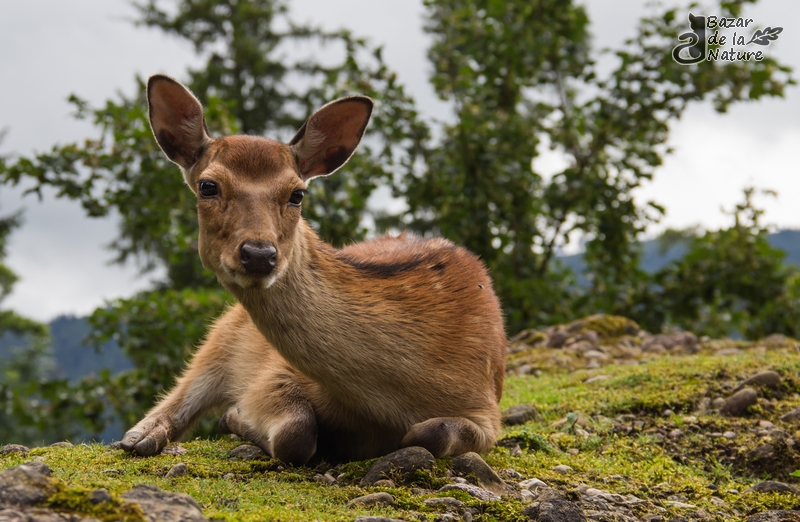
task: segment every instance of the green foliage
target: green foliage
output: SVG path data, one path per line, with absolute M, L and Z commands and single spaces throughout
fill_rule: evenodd
M 614 53 L 617 63 L 607 77 L 598 72 L 584 8 L 569 2 L 542 0 L 534 2 L 443 2 L 428 0 L 428 31 L 435 41 L 428 54 L 434 66 L 432 81 L 441 99 L 452 101 L 456 122 L 445 126 L 441 145 L 428 151 L 426 174 L 406 177 L 403 188 L 410 207 L 409 226 L 419 231 L 440 233 L 478 253 L 492 269 L 512 331 L 529 325 L 562 321 L 593 309 L 628 316 L 635 308 L 646 276 L 638 268 L 637 236 L 664 211 L 656 204 L 635 202 L 632 192 L 662 164 L 671 122 L 680 117 L 691 103 L 711 99 L 716 109 L 723 112 L 734 102 L 782 95 L 790 80 L 788 68 L 766 58 L 763 62 L 718 64 L 710 61 L 689 68 L 673 62 L 670 52 L 686 23 L 675 8 L 642 20 L 635 36 Z M 577 237 L 587 238 L 585 258 L 591 285 L 587 294 L 577 295 L 570 289 L 571 281 L 553 262 L 559 247 Z M 550 147 L 564 154 L 569 166 L 547 179 L 532 166 L 542 146 Z M 724 4 L 721 12 L 738 7 Z
M 752 200 L 754 189 L 747 188 L 743 202 L 737 205 L 731 213 L 735 223 L 729 228 L 684 237 L 688 244 L 688 251 L 683 258 L 668 265 L 654 276 L 656 287 L 651 290 L 651 306 L 644 308 L 636 319 L 644 326 L 656 331 L 666 326 L 676 326 L 715 337 L 735 335 L 756 339 L 776 332 L 796 338 L 800 337 L 800 272 L 796 266 L 783 263 L 785 252 L 771 246 L 768 239 L 768 229 L 760 223 L 764 211 L 755 207 Z
M 206 332 L 211 322 L 233 300 L 228 294 L 217 290 L 199 289 L 160 289 L 141 293 L 131 298 L 115 300 L 108 307 L 96 310 L 89 318 L 94 331 L 87 341 L 98 348 L 112 338 L 133 361 L 134 367 L 107 379 L 107 384 L 110 388 L 125 392 L 109 395 L 108 399 L 116 414 L 127 425 L 132 425 L 140 419 L 142 414 L 154 404 L 157 398 L 170 388 Z
M 10 442 L 19 443 L 52 442 L 76 435 L 88 429 L 97 428 L 101 429 L 103 408 L 101 397 L 103 390 L 89 385 L 80 390 L 70 390 L 67 380 L 56 380 L 52 378 L 53 361 L 51 344 L 47 326 L 20 315 L 11 310 L 1 309 L 0 314 L 0 335 L 10 332 L 16 334 L 21 340 L 20 344 L 11 348 L 9 353 L 0 366 L 0 444 Z M 21 216 L 17 214 L 0 219 L 0 303 L 10 294 L 17 277 L 2 261 L 5 257 L 8 237 L 14 228 L 21 224 Z

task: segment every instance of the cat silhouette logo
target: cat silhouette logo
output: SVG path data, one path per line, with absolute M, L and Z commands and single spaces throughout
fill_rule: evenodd
M 676 46 L 672 52 L 672 57 L 677 63 L 685 65 L 694 64 L 704 61 L 706 58 L 706 47 L 707 43 L 706 34 L 706 16 L 696 16 L 689 12 L 688 18 L 690 23 L 691 32 L 686 32 L 680 35 L 679 39 L 682 43 Z M 681 52 L 685 49 L 688 52 L 681 56 Z M 688 57 L 684 56 L 688 53 Z

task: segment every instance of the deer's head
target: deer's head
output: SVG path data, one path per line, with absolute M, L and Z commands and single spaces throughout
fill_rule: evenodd
M 260 285 L 267 288 L 284 273 L 297 243 L 302 202 L 308 181 L 315 177 L 330 175 L 347 162 L 360 142 L 371 114 L 373 103 L 369 98 L 361 96 L 343 98 L 327 104 L 312 115 L 288 144 L 261 137 L 247 135 L 211 138 L 204 119 L 202 106 L 188 89 L 171 77 L 156 75 L 149 79 L 147 89 L 150 123 L 157 142 L 166 155 L 181 168 L 186 182 L 196 195 L 200 233 L 198 243 L 199 253 L 204 266 L 212 270 L 225 286 L 235 285 L 244 288 Z

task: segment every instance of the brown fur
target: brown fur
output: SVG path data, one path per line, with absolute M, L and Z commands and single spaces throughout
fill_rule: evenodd
M 275 458 L 302 464 L 315 454 L 325 458 L 361 459 L 380 455 L 404 446 L 423 445 L 437 456 L 487 450 L 495 443 L 504 371 L 505 337 L 501 312 L 489 276 L 476 256 L 444 239 L 386 237 L 337 250 L 321 241 L 300 216 L 300 207 L 287 204 L 294 191 L 305 189 L 308 179 L 334 172 L 349 158 L 361 138 L 371 110 L 371 100 L 359 96 L 335 101 L 313 114 L 289 146 L 263 138 L 240 136 L 212 139 L 206 135 L 201 106 L 184 87 L 166 76 L 153 76 L 147 86 L 154 134 L 167 155 L 182 167 L 187 184 L 198 194 L 200 260 L 240 302 L 218 320 L 172 392 L 123 438 L 122 448 L 142 454 L 153 454 L 178 437 L 207 409 L 230 408 L 220 425 L 256 443 Z M 268 275 L 248 273 L 242 265 L 241 248 L 245 241 L 277 248 L 274 270 Z M 202 181 L 214 181 L 220 191 L 213 197 L 200 196 L 198 188 Z

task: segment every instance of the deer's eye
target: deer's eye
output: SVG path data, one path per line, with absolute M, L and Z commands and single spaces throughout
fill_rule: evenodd
M 199 184 L 199 192 L 201 196 L 206 197 L 212 197 L 217 196 L 219 192 L 217 184 L 211 181 L 201 181 Z
M 305 190 L 295 190 L 291 195 L 289 199 L 289 206 L 300 206 L 301 203 L 306 192 Z

